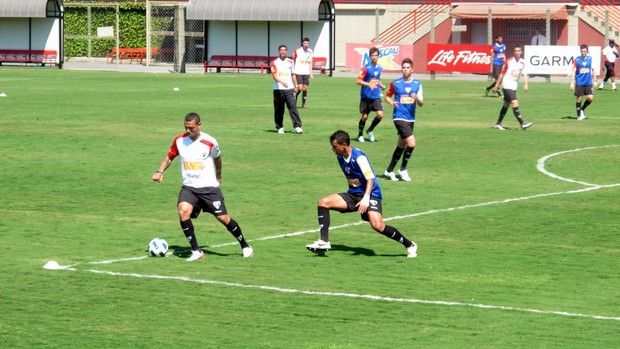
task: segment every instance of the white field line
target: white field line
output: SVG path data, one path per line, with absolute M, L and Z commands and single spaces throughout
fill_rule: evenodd
M 414 303 L 423 304 L 447 306 L 457 306 L 510 311 L 533 313 L 545 315 L 555 315 L 571 317 L 577 317 L 601 320 L 607 320 L 620 321 L 620 317 L 584 314 L 559 311 L 552 311 L 524 308 L 459 302 L 426 300 L 411 298 L 398 298 L 373 295 L 336 292 L 328 292 L 301 290 L 259 285 L 252 285 L 221 281 L 175 276 L 152 275 L 133 273 L 116 272 L 96 270 L 91 269 L 89 270 L 79 270 L 80 271 L 106 275 L 148 279 L 171 280 L 186 282 L 252 289 L 256 289 L 290 294 L 294 293 L 312 296 L 321 296 L 340 297 L 390 302 Z M 59 266 L 56 270 L 62 270 L 79 271 L 74 268 Z
M 324 292 L 290 289 L 268 286 L 250 285 L 213 280 L 197 279 L 175 276 L 149 275 L 133 273 L 127 273 L 104 271 L 91 269 L 89 270 L 78 270 L 94 273 L 115 276 L 156 279 L 173 280 L 188 282 L 275 291 L 285 293 L 296 293 L 308 295 L 343 297 L 394 302 L 399 302 L 454 306 L 461 306 L 488 309 L 492 309 L 574 317 L 579 317 L 595 319 L 620 321 L 620 317 L 615 317 L 574 313 L 559 311 L 549 311 L 514 307 L 490 305 L 469 303 L 400 298 L 332 292 Z M 562 177 L 545 170 L 545 161 L 552 157 L 567 153 L 599 148 L 613 147 L 618 145 L 609 145 L 607 146 L 582 148 L 550 154 L 538 160 L 537 169 L 544 174 L 553 178 L 583 185 L 589 187 L 568 191 L 547 193 L 467 205 L 443 209 L 439 209 L 399 216 L 390 217 L 383 220 L 387 221 L 403 219 L 426 215 L 486 206 L 503 204 L 551 196 L 581 193 L 600 189 L 620 186 L 620 183 L 605 185 L 592 184 Z M 60 266 L 48 268 L 54 270 L 64 270 L 79 271 L 73 267 L 82 264 L 109 264 L 124 261 L 140 260 L 149 257 L 143 256 L 119 259 L 81 263 L 65 266 Z M 308 230 L 271 236 L 255 239 L 248 241 L 261 241 L 318 232 L 318 229 Z M 365 221 L 352 223 L 331 227 L 330 230 L 365 224 Z M 237 244 L 237 242 L 210 246 L 210 248 L 222 247 Z
M 606 145 L 608 146 L 587 147 L 583 148 L 579 148 L 550 154 L 539 159 L 537 163 L 537 169 L 544 174 L 550 177 L 564 181 L 580 184 L 591 187 L 598 187 L 599 185 L 587 183 L 588 182 L 579 181 L 572 179 L 565 178 L 550 172 L 545 169 L 545 163 L 549 158 L 563 154 L 587 150 L 602 148 L 615 147 L 619 145 Z

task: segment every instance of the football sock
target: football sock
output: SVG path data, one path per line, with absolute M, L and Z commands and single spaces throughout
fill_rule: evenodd
M 237 239 L 240 244 L 242 248 L 249 247 L 248 243 L 245 240 L 243 236 L 241 228 L 235 220 L 231 218 L 229 222 L 226 226 L 227 230 Z
M 372 122 L 370 127 L 368 128 L 367 132 L 372 132 L 376 126 L 380 123 L 382 119 L 377 117 L 375 117 Z
M 403 156 L 402 162 L 401 169 L 406 169 L 408 162 L 411 156 L 414 149 L 414 147 L 409 147 L 407 146 L 404 151 Z
M 393 172 L 394 169 L 396 165 L 400 159 L 405 149 L 403 148 L 396 147 L 393 153 L 391 162 L 390 163 L 387 169 L 387 172 Z
M 304 90 L 302 93 L 302 105 L 303 107 L 306 103 L 307 99 L 307 90 Z
M 579 102 L 577 102 L 576 105 L 576 111 L 578 118 L 580 115 L 581 107 L 581 103 Z
M 180 223 L 182 230 L 191 246 L 192 250 L 195 251 L 200 250 L 200 248 L 196 240 L 193 224 L 191 220 L 192 219 L 184 221 L 180 221 Z
M 616 83 L 614 82 L 612 82 L 612 89 L 616 90 Z
M 498 119 L 496 123 L 497 125 L 501 125 L 502 122 L 504 117 L 507 112 L 508 108 L 503 106 L 500 111 L 500 113 Z
M 586 101 L 581 108 L 581 110 L 585 110 L 591 103 L 591 101 L 587 100 Z
M 513 113 L 520 125 L 524 124 L 523 123 L 523 120 L 520 114 L 520 112 L 518 108 L 513 108 Z
M 330 214 L 330 213 L 328 208 L 320 206 L 318 206 L 318 219 L 321 239 L 322 240 L 328 243 L 329 239 Z
M 487 88 L 486 86 L 486 90 L 491 91 L 492 89 L 495 85 L 495 81 L 493 81 Z
M 394 227 L 389 225 L 385 225 L 385 229 L 380 233 L 385 236 L 402 244 L 406 247 L 410 247 L 412 245 L 411 241 L 406 238 Z
M 367 120 L 360 119 L 360 120 L 358 124 L 358 138 L 363 136 L 363 131 L 365 127 L 366 121 Z

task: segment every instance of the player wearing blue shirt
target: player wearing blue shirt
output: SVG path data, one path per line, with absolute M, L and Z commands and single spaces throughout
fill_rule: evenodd
M 357 139 L 360 143 L 365 141 L 363 134 L 366 122 L 371 111 L 375 111 L 376 115 L 367 131 L 369 141 L 374 142 L 375 140 L 373 133 L 374 128 L 379 124 L 383 117 L 383 106 L 381 102 L 381 90 L 385 89 L 385 85 L 381 84 L 381 75 L 383 67 L 378 64 L 379 54 L 378 48 L 373 47 L 368 50 L 371 62 L 362 67 L 357 79 L 356 83 L 362 86 L 360 92 L 360 113 L 362 114 L 358 124 L 358 135 Z
M 593 102 L 593 82 L 596 81 L 596 76 L 592 66 L 592 58 L 588 53 L 588 46 L 583 43 L 580 47 L 581 55 L 575 58 L 573 62 L 572 76 L 571 78 L 570 89 L 573 90 L 576 97 L 576 104 L 577 120 L 583 120 L 586 118 L 584 110 Z M 582 107 L 581 102 L 584 95 L 586 96 L 586 101 Z
M 403 76 L 391 83 L 385 98 L 386 102 L 394 107 L 393 118 L 398 135 L 398 140 L 397 145 L 393 153 L 391 162 L 384 173 L 385 176 L 393 181 L 399 181 L 393 170 L 402 156 L 402 163 L 398 172 L 400 177 L 404 181 L 412 181 L 407 170 L 407 165 L 412 154 L 416 144 L 416 140 L 413 132 L 415 123 L 416 107 L 424 105 L 423 90 L 421 82 L 412 78 L 412 60 L 406 57 L 401 64 Z
M 407 258 L 417 257 L 417 245 L 403 236 L 396 228 L 385 224 L 382 215 L 382 207 L 381 203 L 382 197 L 381 190 L 369 161 L 364 152 L 350 146 L 350 136 L 346 131 L 338 130 L 330 136 L 331 149 L 336 155 L 340 166 L 347 180 L 349 187 L 348 192 L 328 195 L 318 200 L 318 219 L 320 231 L 320 239 L 306 246 L 306 248 L 314 252 L 323 252 L 331 249 L 331 244 L 329 239 L 330 209 L 343 213 L 348 212 L 358 212 L 363 220 L 368 221 L 374 230 L 402 244 L 407 250 Z
M 491 54 L 493 55 L 493 61 L 490 72 L 493 78 L 493 82 L 485 88 L 485 96 L 488 96 L 489 92 L 492 90 L 496 83 L 503 67 L 505 59 L 506 47 L 503 41 L 503 36 L 496 36 L 496 41 L 491 50 Z M 498 98 L 504 98 L 497 89 Z

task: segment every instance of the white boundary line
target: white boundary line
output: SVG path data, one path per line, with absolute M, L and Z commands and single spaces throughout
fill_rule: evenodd
M 109 264 L 124 261 L 140 260 L 148 257 L 142 256 L 121 259 L 80 263 L 67 266 L 61 266 L 51 260 L 43 268 L 54 270 L 82 271 L 113 276 L 120 276 L 140 278 L 172 280 L 197 283 L 265 290 L 286 293 L 296 293 L 308 295 L 343 297 L 394 302 L 399 302 L 454 306 L 461 306 L 478 308 L 525 312 L 549 315 L 556 315 L 572 317 L 578 317 L 594 319 L 620 321 L 620 317 L 582 314 L 559 311 L 550 311 L 513 307 L 481 304 L 401 298 L 396 298 L 371 295 L 364 295 L 348 293 L 311 291 L 256 285 L 250 285 L 220 281 L 174 276 L 150 275 L 131 273 L 112 272 L 92 269 L 86 270 L 77 270 L 74 266 L 84 264 Z M 431 210 L 423 212 L 386 218 L 385 221 L 397 220 L 432 214 L 521 201 L 544 197 L 560 195 L 581 193 L 600 189 L 620 186 L 620 183 L 605 185 L 598 185 L 562 177 L 550 172 L 545 169 L 545 161 L 552 157 L 567 153 L 600 148 L 614 147 L 619 145 L 609 145 L 607 146 L 580 148 L 572 150 L 554 153 L 540 158 L 537 163 L 537 169 L 547 176 L 569 182 L 583 185 L 589 187 L 580 189 L 561 192 L 555 192 L 481 203 L 460 206 L 451 208 Z M 285 237 L 296 236 L 319 231 L 317 229 L 308 230 L 254 239 L 249 241 L 261 241 Z M 364 224 L 364 221 L 352 223 L 332 227 L 329 229 L 337 229 Z M 235 245 L 237 242 L 210 246 L 214 248 Z
M 81 271 L 113 276 L 121 276 L 147 279 L 170 280 L 215 285 L 271 291 L 290 294 L 294 293 L 313 296 L 322 296 L 341 297 L 363 299 L 377 301 L 412 303 L 435 305 L 454 306 L 470 307 L 484 309 L 489 309 L 513 311 L 550 315 L 587 318 L 601 320 L 607 320 L 620 321 L 620 317 L 615 317 L 564 312 L 562 311 L 549 311 L 534 309 L 470 303 L 443 301 L 438 301 L 409 298 L 400 298 L 386 297 L 374 295 L 336 292 L 327 292 L 290 289 L 270 286 L 252 285 L 221 281 L 175 276 L 149 275 L 145 274 L 116 272 L 96 270 L 80 270 L 68 267 L 59 266 L 51 269 L 75 271 Z

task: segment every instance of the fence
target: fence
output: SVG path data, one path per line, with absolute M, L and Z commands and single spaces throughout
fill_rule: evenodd
M 533 16 L 526 11 L 519 10 L 516 15 L 507 17 L 490 8 L 497 5 L 514 6 L 516 1 L 500 1 L 472 4 L 469 0 L 453 1 L 448 0 L 400 1 L 393 0 L 377 1 L 361 1 L 336 0 L 335 65 L 340 69 L 345 66 L 347 43 L 373 43 L 377 45 L 392 43 L 413 45 L 415 69 L 419 72 L 425 67 L 426 44 L 433 42 L 481 44 L 492 44 L 494 35 L 501 34 L 508 47 L 508 53 L 515 44 L 528 45 L 535 29 L 539 28 L 548 41 L 544 44 L 577 45 L 583 43 L 596 46 L 604 45 L 605 38 L 616 38 L 620 43 L 619 31 L 620 9 L 611 5 L 619 0 L 585 0 L 570 6 L 565 2 L 549 1 L 537 5 L 545 8 L 543 15 Z M 113 48 L 136 47 L 145 49 L 146 56 L 142 63 L 146 65 L 172 65 L 175 71 L 183 73 L 187 67 L 196 66 L 197 71 L 205 59 L 205 21 L 186 21 L 186 1 L 147 1 L 145 8 L 139 11 L 142 18 L 129 22 L 119 19 L 125 10 L 116 3 L 66 3 L 66 19 L 76 15 L 78 24 L 65 29 L 65 50 L 68 61 L 81 56 L 89 61 L 104 60 Z M 481 16 L 458 17 L 453 14 L 460 6 L 476 6 Z M 128 26 L 142 28 L 138 39 L 129 39 L 125 33 L 129 30 Z M 565 18 L 554 15 L 559 6 L 567 11 Z M 529 6 L 519 0 L 519 6 Z M 115 64 L 125 64 L 116 59 Z

